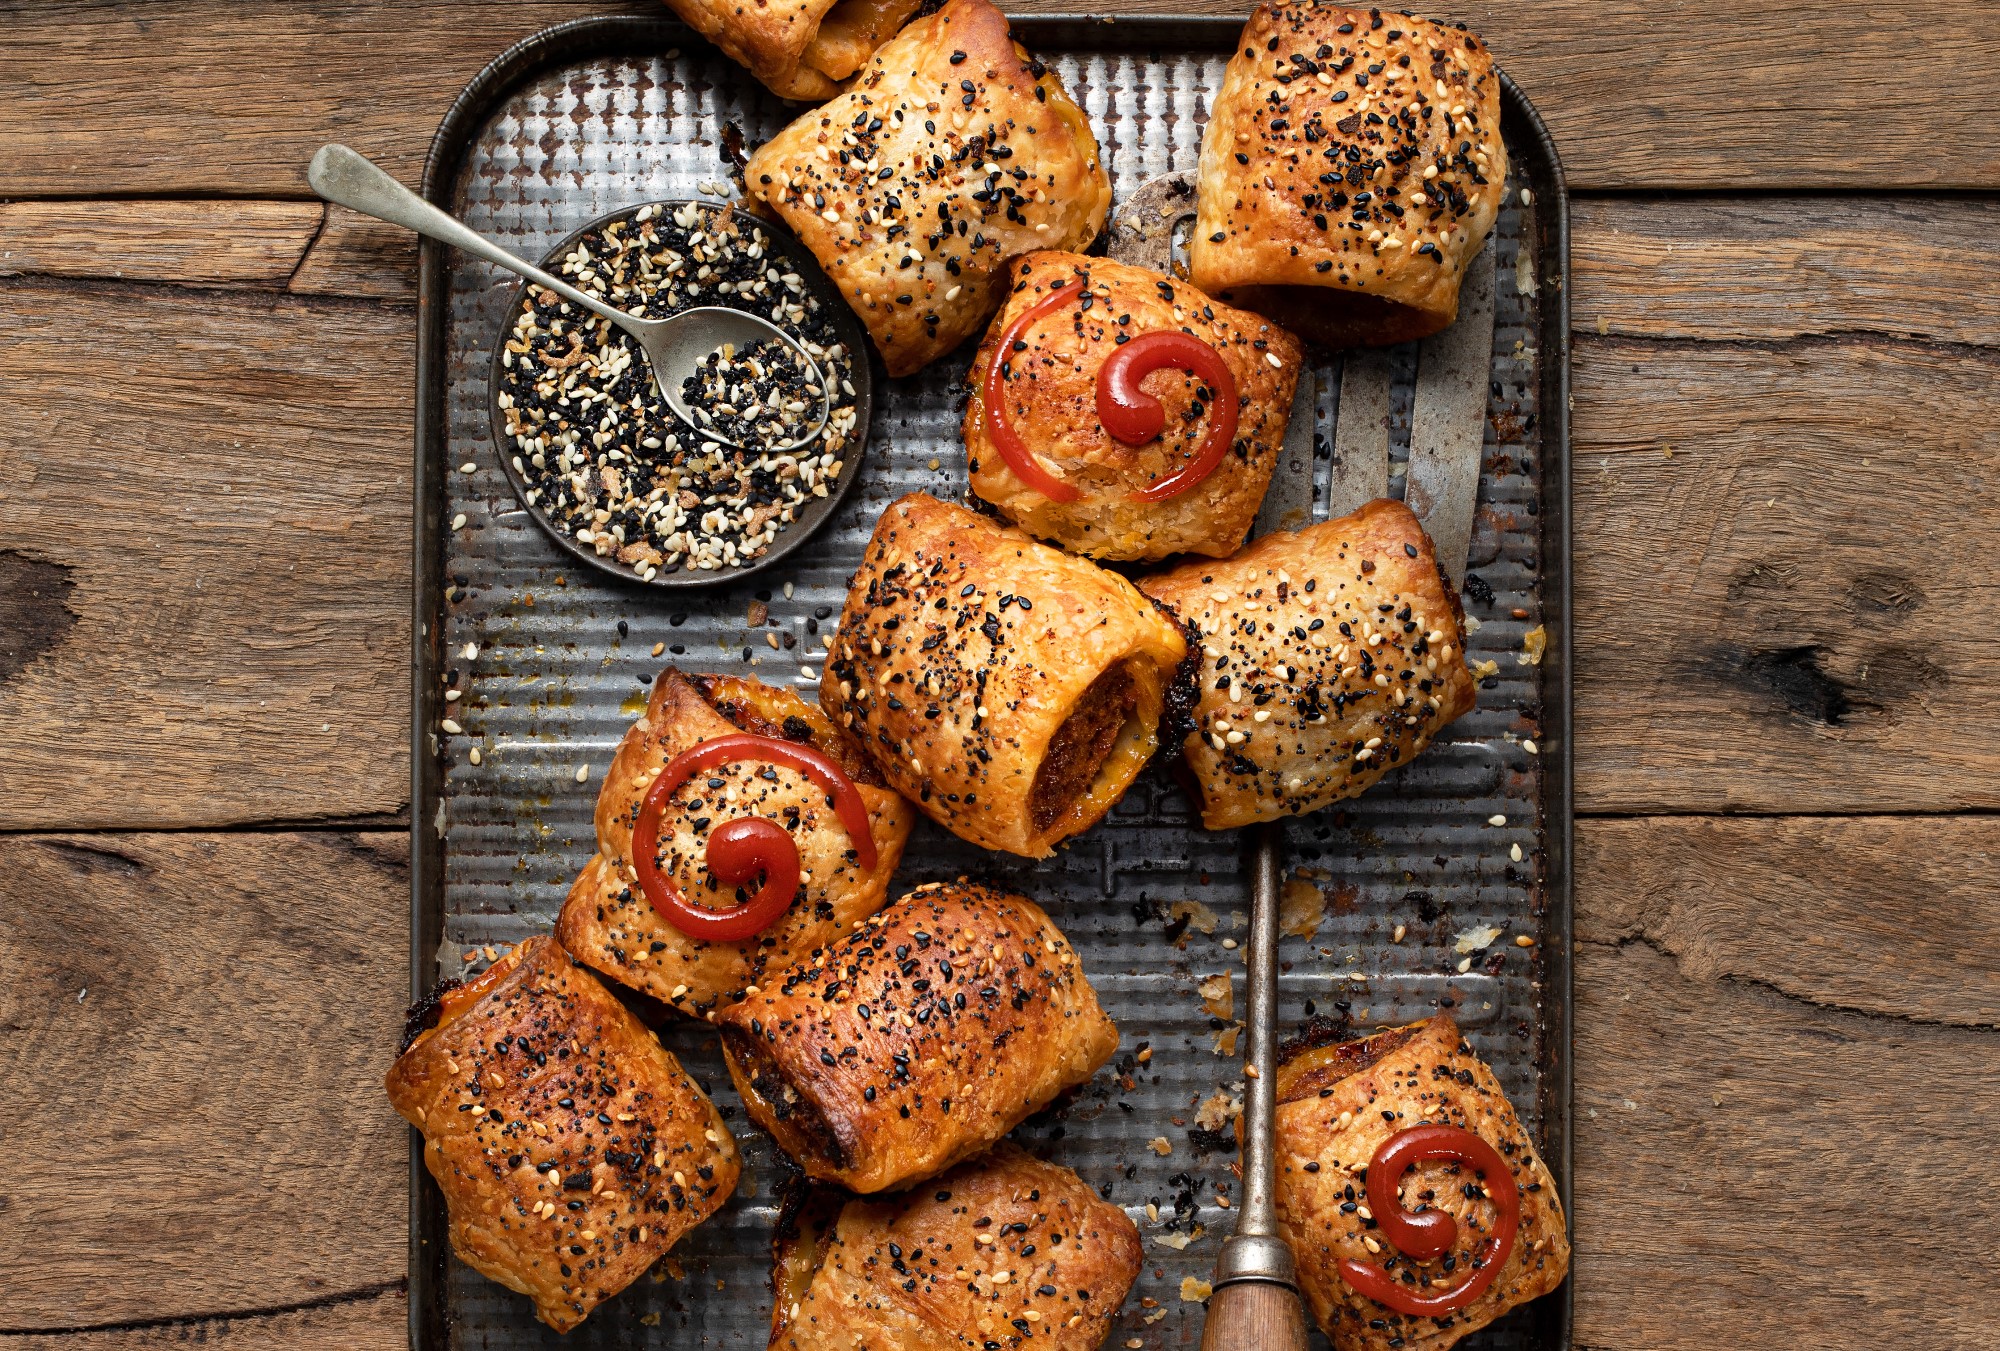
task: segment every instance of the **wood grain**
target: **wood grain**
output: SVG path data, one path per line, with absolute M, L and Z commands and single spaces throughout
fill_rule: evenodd
M 2000 576 L 1990 564 L 2000 533 L 2000 349 L 1899 340 L 1806 338 L 1775 344 L 1652 342 L 1581 335 L 1575 346 L 1574 495 L 1577 805 L 1588 812 L 1801 812 L 1932 811 L 2000 807 L 2000 670 L 1988 657 L 1982 620 L 2000 601 Z
M 91 278 L 200 287 L 215 286 L 287 291 L 299 294 L 414 300 L 417 246 L 414 234 L 343 208 L 317 202 L 141 199 L 112 201 L 59 200 L 0 202 L 0 276 Z
M 1986 937 L 2000 932 L 2000 895 L 1992 884 L 2000 868 L 2000 819 L 1983 817 L 1733 818 L 1718 817 L 1587 820 L 1577 826 L 1577 884 L 1581 930 L 1597 942 L 1645 944 L 1674 960 L 1682 977 L 1697 983 L 1746 982 L 1816 1005 L 1890 1018 L 1959 1026 L 2000 1028 L 2000 949 Z
M 0 1175 L 0 1216 L 16 1240 L 0 1246 L 0 1286 L 9 1293 L 0 1328 L 11 1331 L 227 1316 L 386 1290 L 405 1273 L 407 1130 L 382 1099 L 379 1080 L 394 1052 L 407 993 L 407 846 L 403 834 L 315 834 L 16 836 L 0 840 L 0 1027 L 10 1104 L 0 1123 L 8 1165 Z M 356 1310 L 301 1318 L 329 1346 Z M 245 1345 L 280 1344 L 272 1330 Z
M 10 790 L 0 800 L 0 828 L 206 826 L 235 822 L 395 816 L 406 809 L 411 312 L 407 307 L 248 293 L 19 280 L 1 289 L 0 369 L 8 373 L 10 414 L 0 425 L 0 709 Z
M 399 1286 L 295 1309 L 208 1317 L 177 1318 L 45 1333 L 0 1334 L 8 1351 L 142 1351 L 195 1344 L 227 1351 L 408 1351 L 408 1296 Z
M 1582 199 L 1572 205 L 1573 326 L 1578 333 L 1661 339 L 1761 340 L 1868 333 L 2000 347 L 2000 202 L 1968 198 L 1690 197 L 1672 202 Z
M 471 6 L 380 0 L 365 5 L 246 0 L 11 0 L 0 6 L 9 38 L 0 48 L 1 197 L 192 194 L 304 197 L 303 166 L 321 141 L 341 138 L 413 179 L 447 104 L 488 59 L 544 25 L 599 12 L 658 13 L 649 0 L 496 0 Z M 1990 136 L 1985 102 L 1967 92 L 2000 86 L 2000 36 L 1985 0 L 1946 0 L 1921 12 L 1859 9 L 1830 0 L 1698 0 L 1674 10 L 1582 0 L 1475 0 L 1443 11 L 1480 29 L 1550 122 L 1574 187 L 1707 187 L 1990 188 L 2000 182 L 2000 143 Z M 1138 0 L 1121 12 L 1182 13 L 1175 0 Z M 1075 8 L 1065 0 L 1017 0 L 1017 13 Z M 1907 79 L 1908 71 L 1949 71 L 1947 78 Z M 1248 13 L 1247 3 L 1211 11 Z
M 1586 940 L 1577 951 L 1574 1150 L 1575 1344 L 1604 1351 L 1686 1351 L 1795 1344 L 1804 1328 L 1817 1346 L 1959 1350 L 1991 1345 L 1991 1255 L 2000 1244 L 2000 1220 L 1985 1174 L 1992 1104 L 2000 1100 L 2000 1039 L 1993 1032 L 1833 1011 L 1734 978 L 1690 979 L 1675 960 L 1642 941 L 1615 945 Z M 1826 872 L 1839 872 L 1848 860 L 1828 858 Z

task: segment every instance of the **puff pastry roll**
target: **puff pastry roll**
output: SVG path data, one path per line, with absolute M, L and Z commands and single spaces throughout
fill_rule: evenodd
M 1442 728 L 1474 707 L 1477 690 L 1464 661 L 1463 613 L 1456 593 L 1438 567 L 1433 545 L 1414 515 L 1402 502 L 1383 498 L 1350 515 L 1292 532 L 1269 533 L 1227 562 L 1191 562 L 1141 581 L 1141 588 L 1173 609 L 1203 644 L 1195 727 L 1184 742 L 1184 759 L 1208 829 L 1220 829 L 1309 812 L 1363 792 L 1391 768 L 1416 756 Z
M 1283 437 L 1302 353 L 1296 340 L 1267 319 L 1213 302 L 1190 285 L 1145 269 L 1073 253 L 1036 252 L 1018 261 L 1011 290 L 975 357 L 964 427 L 973 491 L 1013 523 L 1072 552 L 1109 560 L 1157 560 L 1180 552 L 1225 557 L 1242 544 L 1269 484 Z
M 1557 1288 L 1567 1272 L 1570 1250 L 1558 1189 L 1490 1069 L 1466 1046 L 1450 1016 L 1442 1015 L 1345 1043 L 1311 1033 L 1284 1050 L 1276 1081 L 1276 1201 L 1280 1228 L 1296 1255 L 1300 1286 L 1319 1325 L 1339 1351 L 1442 1351 L 1514 1307 Z M 1412 1217 L 1431 1232 L 1405 1232 Z M 1356 1285 L 1378 1290 L 1385 1300 L 1368 1297 Z
M 1031 857 L 1046 857 L 1058 842 L 1092 825 L 1118 800 L 1155 749 L 1169 688 L 1187 652 L 1180 628 L 1124 579 L 957 505 L 914 493 L 885 509 L 850 590 L 836 637 L 831 640 L 819 696 L 826 713 L 861 742 L 889 782 L 940 824 L 974 844 Z
M 974 884 L 935 884 L 915 890 L 809 961 L 802 961 L 717 1017 L 729 1070 L 752 1119 L 767 1130 L 810 1177 L 867 1193 L 908 1185 L 980 1152 L 1063 1091 L 1089 1079 L 1115 1050 L 1119 1034 L 1101 1009 L 1072 948 L 1039 907 L 1024 898 Z
M 790 691 L 749 679 L 691 675 L 669 668 L 657 678 L 645 713 L 627 730 L 605 777 L 594 815 L 599 849 L 573 885 L 556 924 L 557 937 L 578 961 L 696 1016 L 737 996 L 767 969 L 783 968 L 881 907 L 916 814 L 822 711 Z M 731 822 L 759 816 L 782 827 L 797 851 L 801 879 L 788 910 L 754 937 L 723 942 L 684 932 L 656 908 L 637 879 L 633 856 L 635 819 L 660 773 L 683 752 L 743 732 L 818 750 L 847 774 L 865 808 L 874 848 L 873 866 L 866 866 L 826 790 L 797 769 L 756 756 L 704 768 L 674 790 L 660 810 L 655 865 L 688 901 L 705 909 L 730 907 L 746 900 L 746 888 L 722 882 L 709 867 L 709 844 Z
M 766 0 L 754 5 L 735 0 L 667 0 L 675 13 L 782 98 L 818 102 L 835 96 L 841 83 L 855 74 L 874 51 L 920 8 L 921 0 Z
M 1136 1278 L 1143 1258 L 1139 1234 L 1122 1209 L 1105 1201 L 1070 1169 L 1037 1160 L 1008 1143 L 914 1191 L 881 1201 L 843 1197 L 829 1189 L 799 1190 L 781 1214 L 774 1249 L 772 1351 L 852 1351 L 858 1347 L 895 1348 L 899 1351 L 971 1351 L 976 1348 L 1094 1351 L 1109 1333 L 1112 1319 Z
M 985 0 L 951 0 L 940 11 L 913 22 L 877 52 L 845 94 L 793 123 L 755 153 L 744 170 L 747 192 L 768 204 L 812 251 L 867 328 L 892 376 L 910 374 L 979 331 L 1001 300 L 1007 260 L 1033 248 L 1083 248 L 1103 226 L 1112 193 L 1092 130 L 1055 75 L 1012 40 L 1005 16 Z
M 1205 133 L 1199 169 L 1196 225 L 1189 249 L 1190 278 L 1209 293 L 1268 315 L 1308 339 L 1336 346 L 1392 344 L 1438 332 L 1456 317 L 1461 278 L 1490 231 L 1503 196 L 1508 157 L 1500 132 L 1500 80 L 1485 44 L 1461 26 L 1315 0 L 1266 2 L 1254 12 L 1229 63 Z
M 424 1159 L 448 1203 L 452 1248 L 469 1266 L 533 1300 L 540 1319 L 561 1333 L 575 1327 L 601 1302 L 623 1289 L 732 1195 L 740 1170 L 735 1144 L 715 1107 L 647 1028 L 551 939 L 530 937 L 464 986 L 447 982 L 412 1014 L 413 1036 L 386 1078 L 387 1093 L 396 1110 L 425 1136 Z

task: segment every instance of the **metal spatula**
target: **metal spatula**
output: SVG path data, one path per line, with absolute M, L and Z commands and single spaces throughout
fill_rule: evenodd
M 1247 1034 L 1242 1197 L 1235 1232 L 1221 1245 L 1203 1332 L 1202 1351 L 1304 1351 L 1307 1335 L 1292 1252 L 1279 1233 L 1273 1199 L 1276 1017 L 1283 823 L 1253 827 L 1254 861 L 1250 940 L 1246 950 Z M 1462 583 L 1479 483 L 1494 324 L 1494 244 L 1490 241 L 1463 280 L 1458 322 L 1420 347 L 1405 500 L 1423 522 L 1454 585 Z M 1388 350 L 1356 349 L 1343 358 L 1329 487 L 1323 513 L 1314 510 L 1314 444 L 1319 390 L 1316 369 L 1302 369 L 1277 470 L 1254 527 L 1259 535 L 1349 513 L 1388 493 L 1390 399 L 1393 369 Z M 1108 249 L 1116 260 L 1171 274 L 1195 207 L 1192 175 L 1170 173 L 1150 180 L 1119 210 Z

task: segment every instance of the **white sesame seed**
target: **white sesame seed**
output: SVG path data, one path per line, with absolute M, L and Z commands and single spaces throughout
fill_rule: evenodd
M 1507 822 L 1504 814 L 1494 814 L 1488 818 L 1488 824 L 1496 827 L 1505 826 Z
M 479 653 L 479 645 L 475 642 L 467 642 L 464 647 L 462 654 L 465 660 L 472 660 L 476 659 Z
M 452 718 L 444 718 L 440 725 L 445 732 L 452 735 L 460 735 L 463 731 L 462 726 Z
M 482 753 L 476 746 L 468 752 L 468 756 L 470 763 L 476 766 L 482 764 Z
M 576 782 L 581 783 L 586 782 L 589 774 L 589 770 L 587 765 L 579 765 L 576 770 L 574 776 Z
M 451 525 L 451 529 L 456 531 L 464 528 L 468 521 L 468 517 L 466 513 L 460 512 L 454 516 Z
M 1517 842 L 1510 847 L 1510 856 L 1511 860 L 1518 863 L 1522 861 L 1524 856 L 1521 845 Z

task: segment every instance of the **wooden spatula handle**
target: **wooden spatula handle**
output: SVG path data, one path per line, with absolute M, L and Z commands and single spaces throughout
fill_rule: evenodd
M 1215 1290 L 1209 1301 L 1201 1344 L 1202 1351 L 1307 1351 L 1307 1331 L 1299 1295 L 1289 1287 L 1272 1281 L 1237 1281 Z

